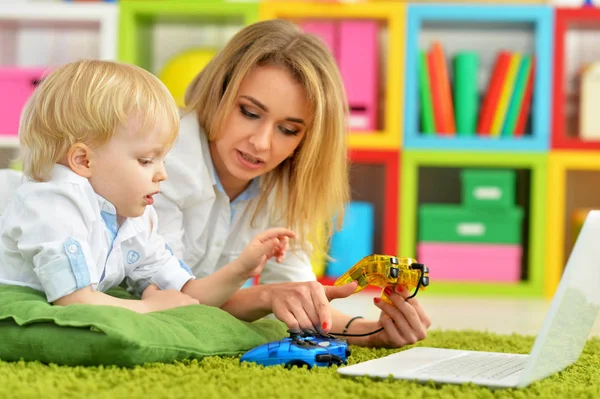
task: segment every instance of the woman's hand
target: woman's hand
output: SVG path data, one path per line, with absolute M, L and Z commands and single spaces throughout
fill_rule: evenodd
M 270 285 L 268 293 L 270 305 L 273 313 L 278 319 L 286 324 L 290 330 L 297 331 L 328 333 L 332 326 L 332 314 L 329 301 L 334 299 L 347 297 L 353 293 L 358 285 L 354 282 L 340 286 L 324 286 L 316 281 L 298 283 L 282 283 Z
M 387 303 L 380 298 L 374 298 L 375 305 L 381 309 L 380 319 L 375 323 L 371 323 L 371 331 L 384 327 L 382 331 L 374 335 L 368 336 L 364 345 L 371 347 L 381 347 L 396 348 L 415 343 L 426 338 L 427 330 L 431 325 L 431 321 L 423 309 L 415 298 L 405 299 L 412 294 L 400 286 L 396 286 L 395 291 L 393 287 L 387 287 L 386 295 L 391 300 L 392 304 Z M 352 328 L 348 333 L 353 333 Z

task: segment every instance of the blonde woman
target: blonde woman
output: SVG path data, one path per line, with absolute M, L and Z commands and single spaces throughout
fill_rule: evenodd
M 345 203 L 349 200 L 345 92 L 335 61 L 321 41 L 300 31 L 292 23 L 281 20 L 269 20 L 243 28 L 191 83 L 187 90 L 179 137 L 167 159 L 169 178 L 164 184 L 155 204 L 160 220 L 159 230 L 177 255 L 187 263 L 197 277 L 213 274 L 237 255 L 256 232 L 272 226 L 286 226 L 298 234 L 283 263 L 268 262 L 260 276 L 260 285 L 240 290 L 221 307 L 239 318 L 250 321 L 272 313 L 294 330 L 336 332 L 346 329 L 349 334 L 364 334 L 381 329 L 379 333 L 349 339 L 350 343 L 372 346 L 399 347 L 425 338 L 430 321 L 415 299 L 404 300 L 405 293 L 392 294 L 393 305 L 374 299 L 382 311 L 379 321 L 356 320 L 331 308 L 328 300 L 350 296 L 356 287 L 355 283 L 337 287 L 323 286 L 316 281 L 310 262 L 312 251 L 325 251 L 315 233 L 326 225 L 326 239 L 332 233 L 334 216 L 341 223 Z
M 156 77 L 138 67 L 105 61 L 84 60 L 60 66 L 48 76 L 35 92 L 23 111 L 19 133 L 24 175 L 29 179 L 18 188 L 0 221 L 0 284 L 26 286 L 44 292 L 49 303 L 64 306 L 79 303 L 116 306 L 143 313 L 200 303 L 219 307 L 252 276 L 261 272 L 267 258 L 272 256 L 282 261 L 291 231 L 281 228 L 260 232 L 238 257 L 215 273 L 203 279 L 195 278 L 187 267 L 176 258 L 157 233 L 157 218 L 151 203 L 161 184 L 167 177 L 163 161 L 177 135 L 180 120 L 176 104 L 167 89 Z M 120 284 L 125 278 L 141 296 L 142 300 L 125 300 L 106 295 L 105 291 Z

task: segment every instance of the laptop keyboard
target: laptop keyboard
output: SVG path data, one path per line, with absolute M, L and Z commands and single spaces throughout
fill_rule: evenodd
M 515 357 L 510 355 L 498 355 L 486 353 L 473 353 L 449 359 L 421 369 L 418 373 L 420 377 L 457 377 L 471 379 L 477 378 L 478 379 L 499 380 L 524 369 L 527 358 L 526 356 Z

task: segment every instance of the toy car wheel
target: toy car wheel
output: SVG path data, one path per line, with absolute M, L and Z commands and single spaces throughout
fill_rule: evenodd
M 306 365 L 309 370 L 312 367 L 307 362 L 300 360 L 292 360 L 288 362 L 285 365 L 286 368 L 290 369 L 295 366 L 299 367 L 297 368 L 301 368 Z

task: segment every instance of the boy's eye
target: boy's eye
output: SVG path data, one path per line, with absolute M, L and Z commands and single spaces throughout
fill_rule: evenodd
M 240 106 L 240 110 L 243 115 L 250 119 L 258 119 L 259 117 L 259 115 L 251 112 L 246 109 L 245 106 L 241 105 Z
M 141 158 L 143 159 L 138 159 L 138 162 L 141 164 L 139 165 L 145 166 L 149 165 L 153 163 L 153 160 L 149 158 Z

